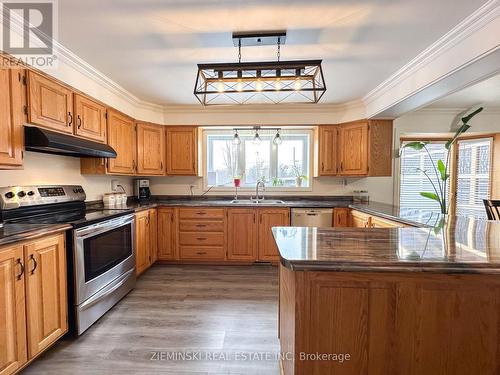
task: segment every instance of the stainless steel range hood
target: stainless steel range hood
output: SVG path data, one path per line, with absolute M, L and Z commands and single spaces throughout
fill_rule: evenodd
M 79 157 L 95 157 L 116 158 L 117 154 L 113 148 L 107 145 L 92 141 L 86 140 L 69 135 L 59 133 L 34 126 L 30 124 L 24 125 L 25 133 L 25 150 L 30 151 L 68 156 Z

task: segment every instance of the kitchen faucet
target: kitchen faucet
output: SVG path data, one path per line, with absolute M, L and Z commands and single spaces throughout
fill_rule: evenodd
M 262 200 L 266 199 L 265 198 L 264 195 L 265 189 L 265 185 L 264 181 L 260 180 L 258 180 L 256 186 L 256 196 L 255 198 L 257 201 L 260 200 L 259 193 L 259 188 L 262 187 Z

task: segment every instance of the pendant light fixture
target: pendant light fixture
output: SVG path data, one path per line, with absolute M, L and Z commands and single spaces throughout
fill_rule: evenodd
M 239 136 L 238 131 L 236 128 L 235 131 L 233 139 L 233 145 L 239 145 L 241 144 L 241 140 Z
M 277 129 L 277 132 L 273 140 L 273 143 L 277 146 L 281 145 L 282 143 L 282 139 L 280 135 L 280 129 Z
M 237 146 L 241 144 L 241 139 L 239 135 L 239 131 L 250 130 L 250 129 L 254 131 L 253 142 L 255 145 L 259 145 L 262 141 L 260 134 L 261 130 L 268 131 L 277 131 L 272 141 L 274 145 L 278 146 L 282 144 L 283 140 L 280 134 L 282 128 L 261 128 L 261 126 L 255 126 L 251 128 L 233 128 L 234 134 L 233 138 L 232 143 Z
M 318 103 L 326 90 L 326 86 L 321 65 L 322 60 L 281 61 L 281 46 L 286 42 L 286 31 L 278 32 L 248 33 L 233 33 L 233 41 L 238 50 L 238 63 L 224 63 L 198 64 L 198 72 L 195 85 L 194 94 L 202 105 L 267 104 L 290 103 Z M 277 45 L 277 61 L 268 62 L 241 62 L 241 51 L 244 46 L 261 46 L 263 45 Z

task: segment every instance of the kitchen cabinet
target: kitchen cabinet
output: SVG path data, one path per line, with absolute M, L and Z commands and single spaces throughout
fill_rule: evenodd
M 395 228 L 406 227 L 407 225 L 390 220 L 374 216 L 372 216 L 371 219 L 371 227 L 374 228 Z
M 257 258 L 257 209 L 249 208 L 229 208 L 227 211 L 227 256 L 228 260 L 237 261 L 255 261 Z
M 287 208 L 266 208 L 264 209 L 258 209 L 258 261 L 264 261 L 275 262 L 279 261 L 279 253 L 272 232 L 272 227 L 279 226 L 290 226 L 290 210 Z
M 26 104 L 26 93 L 23 83 L 27 71 L 20 69 L 0 69 L 0 169 L 16 169 L 22 167 L 23 163 L 23 149 L 24 145 L 23 134 L 23 125 L 26 121 L 26 117 L 22 110 Z
M 68 327 L 67 318 L 67 289 L 65 241 L 64 235 L 58 235 L 34 241 L 25 245 L 26 304 L 27 310 L 28 353 L 30 358 L 34 357 L 53 343 L 60 337 L 67 332 Z
M 165 133 L 164 126 L 149 123 L 139 122 L 137 125 L 137 171 L 139 175 L 145 175 L 149 176 L 160 175 L 165 175 Z
M 82 138 L 83 138 L 102 143 L 106 143 L 106 107 L 90 98 L 79 94 L 74 94 L 74 134 Z
M 198 136 L 197 127 L 193 126 L 166 126 L 166 175 L 190 175 L 195 176 L 197 175 L 198 155 Z
M 333 221 L 332 226 L 335 227 L 348 227 L 350 226 L 350 222 L 349 218 L 350 214 L 350 209 L 348 208 L 338 207 L 333 209 Z
M 41 75 L 32 71 L 28 71 L 28 121 L 39 126 L 64 133 L 73 134 L 74 113 L 73 112 L 73 94 L 72 90 L 58 83 L 54 80 Z
M 16 372 L 66 333 L 68 329 L 66 255 L 65 234 L 56 234 L 25 242 L 0 248 L 0 333 L 0 375 L 6 375 Z
M 135 227 L 136 269 L 136 275 L 138 276 L 144 272 L 151 265 L 150 246 L 150 226 L 149 228 L 150 219 L 149 210 L 145 210 L 139 212 L 135 214 Z
M 182 260 L 207 261 L 224 261 L 226 256 L 225 245 L 225 220 L 224 209 L 218 208 L 179 208 L 179 258 Z
M 22 245 L 17 245 L 0 249 L 0 332 L 3 332 L 0 336 L 0 375 L 6 375 L 14 373 L 27 362 L 26 314 L 25 303 L 25 279 L 23 267 L 24 261 L 24 250 Z M 0 69 L 0 73 L 4 71 Z
M 353 210 L 352 212 L 351 210 L 351 226 L 357 228 L 367 228 L 371 227 L 371 216 L 367 214 L 357 211 Z
M 319 126 L 319 176 L 333 176 L 338 174 L 338 131 L 339 131 L 337 126 Z
M 149 209 L 149 225 L 150 233 L 149 231 L 150 241 L 150 265 L 154 264 L 158 258 L 158 214 L 157 209 Z
M 133 119 L 114 110 L 109 110 L 108 113 L 107 125 L 108 131 L 108 143 L 117 153 L 117 157 L 113 159 L 108 159 L 108 164 L 107 171 L 111 174 L 134 175 L 137 170 L 136 127 Z
M 174 260 L 177 258 L 176 245 L 177 223 L 176 208 L 168 208 L 162 207 L 158 209 L 158 246 L 158 260 Z
M 318 133 L 318 142 L 317 167 L 315 175 L 320 176 L 362 176 L 392 176 L 392 120 L 361 120 L 333 126 L 329 125 L 319 126 Z

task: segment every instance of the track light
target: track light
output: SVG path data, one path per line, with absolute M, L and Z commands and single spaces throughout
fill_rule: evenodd
M 254 144 L 256 145 L 260 145 L 261 141 L 260 134 L 259 136 L 258 129 L 256 129 L 255 135 L 253 141 Z
M 236 129 L 234 134 L 233 141 L 233 145 L 239 145 L 241 144 L 241 140 L 240 138 L 237 130 Z
M 280 129 L 278 129 L 276 134 L 273 140 L 273 143 L 278 146 L 282 144 L 282 139 L 280 135 Z

